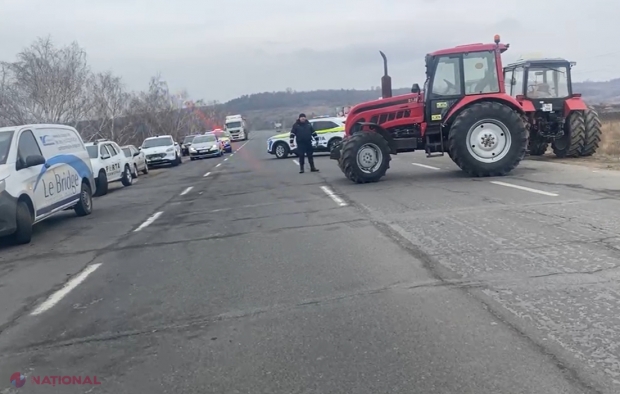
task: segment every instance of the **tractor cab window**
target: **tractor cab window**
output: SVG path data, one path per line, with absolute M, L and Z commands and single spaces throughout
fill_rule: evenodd
M 473 94 L 498 93 L 500 91 L 499 86 L 495 53 L 492 51 L 487 51 L 483 52 L 476 52 L 463 54 L 463 66 L 466 94 L 470 95 Z
M 524 95 L 523 85 L 524 83 L 524 69 L 521 67 L 517 67 L 514 71 L 512 79 L 512 89 L 509 94 L 513 97 L 520 95 Z
M 504 78 L 505 92 L 510 95 L 511 94 L 512 86 L 513 74 L 514 70 L 508 70 L 504 72 Z
M 432 84 L 432 94 L 440 96 L 457 96 L 462 95 L 461 86 L 461 75 L 460 60 L 458 56 L 443 56 L 438 59 L 436 68 Z
M 568 71 L 566 66 L 533 66 L 528 69 L 527 84 L 527 97 L 532 98 L 563 98 L 569 96 L 568 83 Z

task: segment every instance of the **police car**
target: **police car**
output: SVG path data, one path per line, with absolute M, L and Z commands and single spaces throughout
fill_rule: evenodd
M 16 243 L 25 244 L 31 241 L 33 225 L 63 210 L 74 209 L 78 216 L 86 216 L 92 212 L 92 194 L 96 189 L 90 160 L 82 139 L 78 132 L 72 127 L 60 125 L 37 124 L 0 128 L 0 236 L 11 236 Z
M 119 145 L 112 141 L 103 139 L 93 142 L 85 144 L 88 152 L 97 188 L 96 196 L 102 196 L 107 194 L 109 183 L 122 181 L 123 186 L 130 186 L 133 184 L 132 165 L 132 160 L 126 156 Z
M 345 134 L 345 125 L 346 117 L 332 117 L 327 116 L 323 117 L 318 117 L 308 120 L 312 125 L 318 136 L 318 140 L 314 141 L 313 145 L 316 152 L 329 152 L 336 143 L 342 140 Z M 279 159 L 283 159 L 287 157 L 291 154 L 296 154 L 296 149 L 289 146 L 289 139 L 290 133 L 288 132 L 270 137 L 267 142 L 267 152 L 274 155 Z

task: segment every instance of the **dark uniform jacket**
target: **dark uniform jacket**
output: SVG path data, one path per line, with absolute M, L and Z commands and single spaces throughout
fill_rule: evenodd
M 290 143 L 292 144 L 294 139 L 296 138 L 298 146 L 304 144 L 304 145 L 312 143 L 312 138 L 317 139 L 318 137 L 311 123 L 307 121 L 301 123 L 298 119 L 293 126 L 290 133 Z

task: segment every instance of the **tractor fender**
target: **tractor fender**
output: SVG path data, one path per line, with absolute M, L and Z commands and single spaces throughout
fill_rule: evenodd
M 361 127 L 366 126 L 370 127 L 373 130 L 370 132 L 376 132 L 382 135 L 386 140 L 390 149 L 393 154 L 396 152 L 396 148 L 394 140 L 389 132 L 378 124 L 370 122 L 359 122 L 355 124 L 361 126 L 359 131 L 354 128 L 351 129 L 351 134 L 361 131 Z
M 534 106 L 530 100 L 524 100 L 520 102 L 521 106 L 523 109 L 525 113 L 529 113 L 536 112 L 536 110 Z
M 504 93 L 496 93 L 494 94 L 487 94 L 470 96 L 466 96 L 452 107 L 445 118 L 443 124 L 445 125 L 449 123 L 464 109 L 474 103 L 484 101 L 491 101 L 500 103 L 510 107 L 521 115 L 525 114 L 524 108 L 522 106 L 516 99 Z
M 569 114 L 574 111 L 586 111 L 588 108 L 582 99 L 578 97 L 572 97 L 568 99 L 567 99 L 564 104 L 564 113 L 567 118 Z

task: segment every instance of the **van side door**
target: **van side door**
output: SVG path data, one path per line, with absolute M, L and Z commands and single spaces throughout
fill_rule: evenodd
M 23 130 L 18 137 L 16 168 L 16 173 L 21 182 L 29 193 L 34 207 L 34 219 L 51 211 L 58 199 L 53 173 L 47 174 L 45 172 L 41 178 L 39 176 L 42 172 L 43 164 L 28 166 L 28 160 L 32 160 L 32 157 L 42 157 L 42 152 L 32 131 L 30 130 Z

